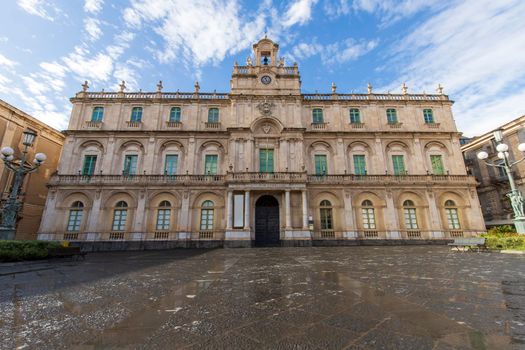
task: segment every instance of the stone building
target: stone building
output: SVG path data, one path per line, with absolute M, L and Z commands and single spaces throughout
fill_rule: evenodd
M 512 226 L 513 211 L 509 200 L 506 194 L 510 192 L 510 188 L 508 176 L 503 169 L 489 166 L 483 161 L 477 158 L 477 153 L 481 151 L 485 151 L 490 155 L 486 161 L 497 164 L 504 162 L 497 157 L 496 142 L 494 139 L 493 130 L 480 136 L 470 139 L 469 142 L 461 147 L 469 173 L 475 177 L 478 183 L 477 190 L 486 226 L 489 227 L 508 224 Z M 518 145 L 525 142 L 525 116 L 522 116 L 500 127 L 503 133 L 503 142 L 509 146 L 510 159 L 514 161 L 520 159 L 524 156 L 518 149 Z M 525 161 L 513 167 L 513 176 L 520 191 L 525 194 Z
M 288 66 L 278 56 L 278 45 L 265 37 L 253 46 L 253 56 L 242 66 L 234 63 L 230 93 L 202 93 L 197 82 L 193 92 L 164 92 L 160 81 L 155 92 L 125 92 L 124 82 L 118 92 L 90 92 L 87 85 L 71 100 L 73 107 L 59 174 L 51 179 L 45 219 L 40 228 L 40 238 L 91 241 L 119 241 L 131 248 L 133 240 L 145 244 L 194 246 L 211 245 L 241 246 L 262 245 L 358 244 L 364 240 L 425 240 L 476 234 L 484 230 L 474 179 L 467 176 L 459 144 L 459 137 L 451 112 L 452 101 L 441 90 L 436 94 L 408 94 L 405 85 L 401 94 L 375 94 L 370 85 L 366 94 L 340 94 L 334 84 L 329 94 L 302 94 L 298 65 Z
M 34 144 L 29 149 L 28 160 L 33 159 L 35 153 L 41 152 L 47 154 L 47 159 L 37 172 L 26 176 L 21 192 L 22 194 L 19 198 L 23 201 L 23 205 L 19 212 L 19 220 L 17 224 L 16 239 L 36 239 L 48 190 L 46 185 L 52 174 L 56 171 L 65 137 L 65 135 L 41 122 L 22 111 L 0 99 L 0 147 L 9 146 L 15 150 L 15 157 L 19 157 L 24 147 L 22 143 L 22 134 L 25 129 L 32 129 L 37 135 Z M 0 208 L 10 192 L 14 179 L 14 173 L 5 167 L 4 162 L 0 160 L 0 188 L 2 194 Z

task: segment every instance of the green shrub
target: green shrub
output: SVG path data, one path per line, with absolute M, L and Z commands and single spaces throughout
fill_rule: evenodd
M 488 230 L 487 234 L 492 236 L 505 237 L 510 236 L 514 236 L 518 235 L 514 227 L 510 225 L 502 225 L 504 226 L 500 226 L 494 227 Z
M 26 260 L 43 259 L 48 256 L 48 248 L 53 248 L 60 247 L 60 243 L 56 242 L 38 241 L 18 241 L 13 240 L 9 241 L 0 241 L 0 261 L 4 262 L 7 261 L 17 261 Z

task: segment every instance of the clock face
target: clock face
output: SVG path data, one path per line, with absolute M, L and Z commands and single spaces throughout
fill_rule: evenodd
M 261 82 L 266 85 L 270 84 L 272 80 L 270 76 L 269 76 L 266 75 L 261 78 Z

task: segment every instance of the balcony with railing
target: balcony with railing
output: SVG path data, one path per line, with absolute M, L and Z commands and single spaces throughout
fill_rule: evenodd
M 86 121 L 86 128 L 91 129 L 98 129 L 102 128 L 103 122 L 101 121 L 94 121 L 88 120 L 90 121 Z
M 307 182 L 311 184 L 383 184 L 387 185 L 394 184 L 446 184 L 450 183 L 471 184 L 476 184 L 476 181 L 474 177 L 467 175 L 361 175 L 346 174 L 342 175 L 307 175 Z
M 182 127 L 182 122 L 176 121 L 167 121 L 166 124 L 168 128 L 173 129 L 181 129 Z
M 134 128 L 136 129 L 141 128 L 142 124 L 142 122 L 138 121 L 127 121 L 126 124 L 128 128 Z
M 205 122 L 205 128 L 209 130 L 220 130 L 221 128 L 221 123 L 219 122 Z
M 328 123 L 320 122 L 316 123 L 311 123 L 311 129 L 317 131 L 322 131 L 327 129 L 327 127 Z

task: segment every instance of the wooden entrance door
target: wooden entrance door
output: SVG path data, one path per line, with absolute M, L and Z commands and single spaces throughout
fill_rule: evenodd
M 256 203 L 255 214 L 255 246 L 276 246 L 280 245 L 279 205 L 278 202 L 273 196 L 266 195 L 259 198 Z

